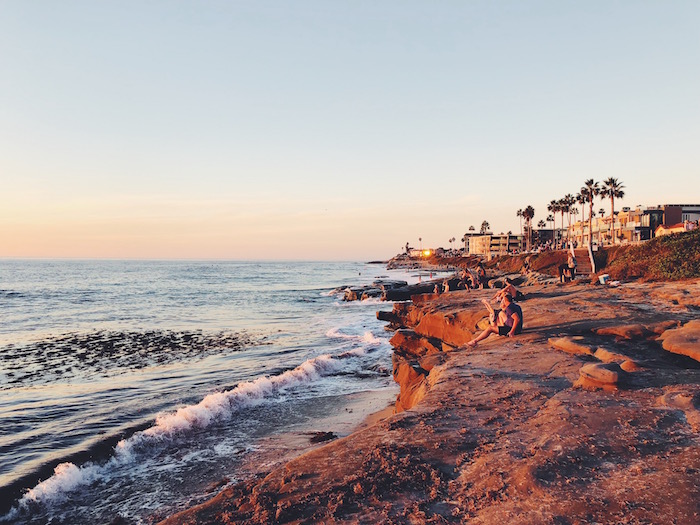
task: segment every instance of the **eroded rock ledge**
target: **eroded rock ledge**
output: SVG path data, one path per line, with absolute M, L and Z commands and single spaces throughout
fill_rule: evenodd
M 677 284 L 628 284 L 615 289 L 589 285 L 531 286 L 523 303 L 526 333 L 514 339 L 492 337 L 471 351 L 464 346 L 486 316 L 478 303 L 494 291 L 461 292 L 418 298 L 412 303 L 397 304 L 386 317 L 396 331 L 392 341 L 396 346 L 394 372 L 402 387 L 395 414 L 371 426 L 311 451 L 277 469 L 226 489 L 210 502 L 170 518 L 166 523 L 480 523 L 492 524 L 572 523 L 700 523 L 700 363 L 692 357 L 700 294 L 700 281 Z

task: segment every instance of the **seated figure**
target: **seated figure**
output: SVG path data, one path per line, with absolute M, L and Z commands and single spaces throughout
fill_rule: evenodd
M 474 339 L 468 342 L 467 346 L 474 348 L 481 341 L 493 334 L 503 336 L 512 337 L 522 332 L 523 326 L 523 316 L 521 307 L 517 304 L 513 302 L 513 297 L 507 293 L 502 296 L 500 303 L 501 309 L 497 317 L 487 300 L 482 300 L 490 314 L 490 326 L 486 329 Z

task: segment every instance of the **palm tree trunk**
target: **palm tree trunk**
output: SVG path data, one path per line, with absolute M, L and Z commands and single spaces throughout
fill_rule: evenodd
M 563 240 L 564 222 L 564 211 L 563 209 L 561 213 L 562 217 L 562 243 L 563 245 Z
M 611 196 L 611 222 L 612 240 L 612 244 L 615 244 L 615 229 L 614 208 L 614 196 Z
M 592 197 L 589 203 L 589 239 L 588 246 L 592 248 L 592 210 L 593 202 Z

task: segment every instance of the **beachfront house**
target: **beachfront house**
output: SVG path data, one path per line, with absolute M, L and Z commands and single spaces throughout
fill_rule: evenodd
M 675 233 L 680 233 L 694 230 L 698 228 L 698 223 L 687 220 L 683 222 L 672 225 L 661 225 L 657 228 L 655 232 L 655 236 L 660 236 L 667 235 Z
M 615 232 L 617 237 L 616 242 L 638 242 L 648 240 L 656 236 L 658 231 L 666 232 L 675 227 L 675 231 L 683 231 L 684 220 L 692 223 L 700 220 L 700 205 L 679 205 L 674 204 L 645 207 L 639 205 L 633 209 L 624 206 L 621 211 L 615 213 Z M 611 220 L 610 216 L 594 217 L 592 221 L 592 236 L 594 244 L 610 244 L 612 240 L 610 236 Z M 587 244 L 589 235 L 588 228 L 588 220 L 575 222 L 571 227 L 571 238 L 580 245 Z M 659 230 L 660 225 L 665 227 Z
M 657 207 L 663 211 L 663 220 L 662 224 L 668 226 L 680 223 L 687 221 L 692 222 L 697 222 L 700 218 L 700 204 L 668 204 Z
M 525 236 L 521 235 L 503 234 L 489 234 L 487 235 L 478 235 L 470 237 L 469 244 L 469 251 L 470 255 L 480 255 L 488 257 L 523 251 L 526 247 Z

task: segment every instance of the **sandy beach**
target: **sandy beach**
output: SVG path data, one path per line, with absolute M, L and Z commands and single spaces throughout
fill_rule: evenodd
M 480 299 L 492 297 L 494 290 L 457 291 L 445 294 L 415 296 L 412 303 L 396 303 L 393 312 L 394 376 L 402 389 L 393 409 L 350 434 L 229 487 L 207 503 L 166 519 L 163 524 L 245 523 L 700 523 L 700 370 L 699 341 L 700 280 L 624 284 L 616 288 L 582 281 L 564 284 L 543 278 L 529 281 L 541 283 L 522 287 L 525 333 L 513 339 L 493 336 L 472 349 L 465 345 L 488 320 Z

